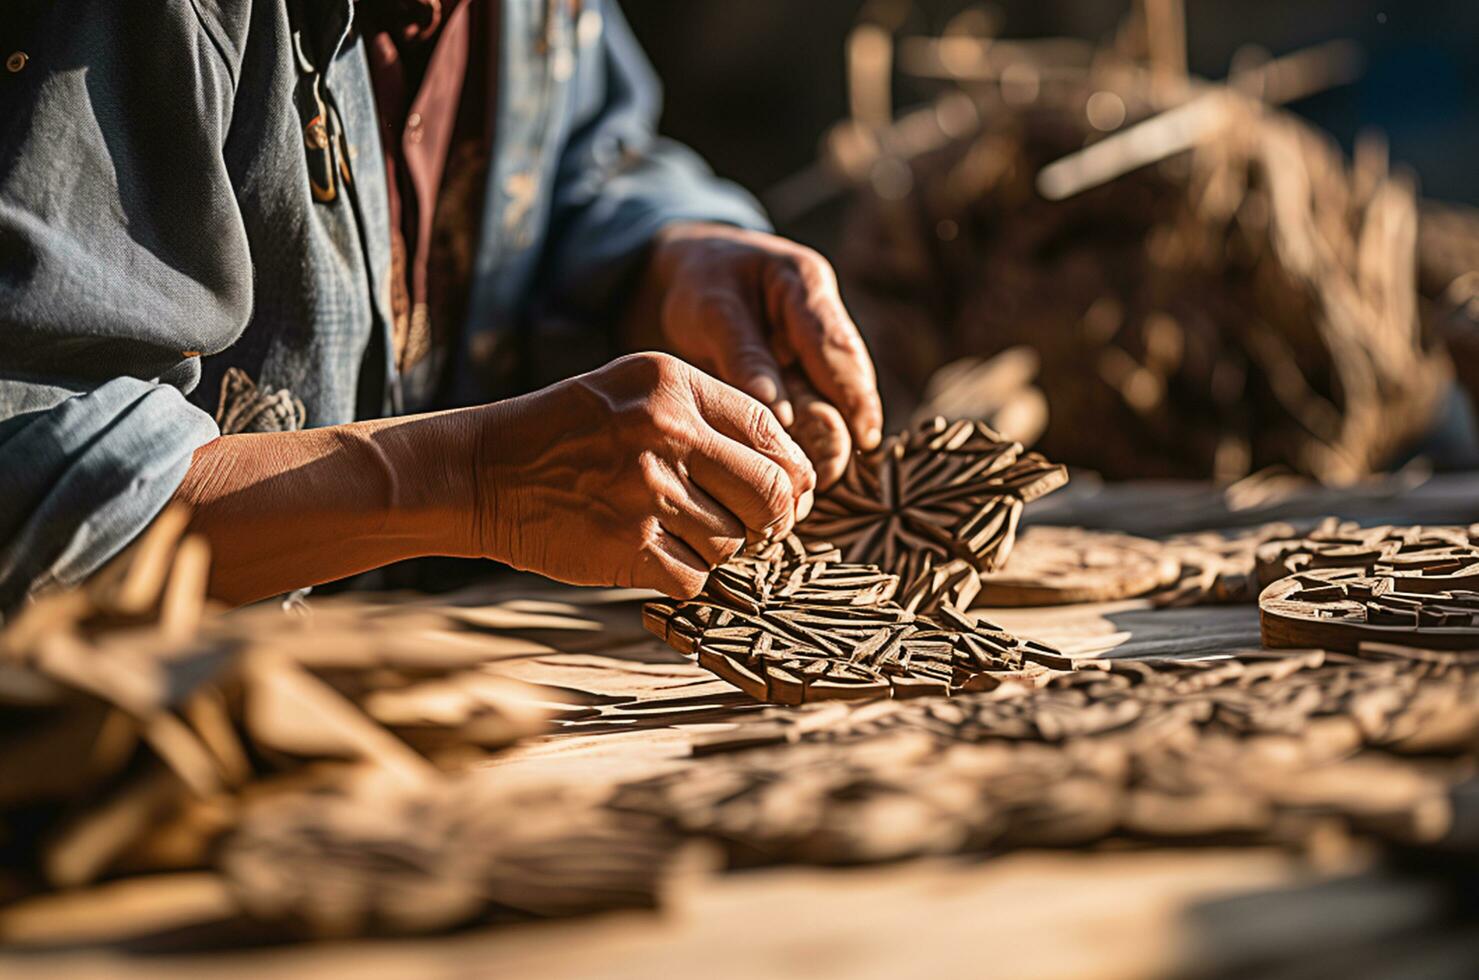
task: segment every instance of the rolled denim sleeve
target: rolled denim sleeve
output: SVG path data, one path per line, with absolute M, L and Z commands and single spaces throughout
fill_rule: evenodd
M 192 4 L 128 0 L 57 0 L 12 27 L 30 57 L 0 85 L 0 612 L 10 608 L 38 587 L 79 581 L 117 553 L 151 522 L 180 486 L 194 450 L 219 435 L 212 418 L 184 397 L 200 378 L 200 356 L 222 350 L 238 336 L 251 312 L 251 265 L 243 226 L 222 152 L 235 90 L 232 33 Z
M 716 178 L 708 166 L 688 148 L 655 135 L 662 99 L 661 85 L 614 1 L 586 7 L 600 11 L 602 30 L 594 51 L 580 59 L 574 124 L 560 160 L 553 197 L 545 280 L 560 306 L 573 312 L 596 313 L 608 309 L 614 293 L 626 279 L 656 233 L 668 223 L 691 220 L 714 221 L 757 230 L 771 230 L 765 214 L 752 196 L 734 184 Z

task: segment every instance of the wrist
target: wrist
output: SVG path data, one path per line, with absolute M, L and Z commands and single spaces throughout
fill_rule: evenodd
M 400 543 L 407 557 L 432 556 L 479 557 L 479 493 L 477 468 L 479 432 L 476 415 L 481 409 L 460 409 L 373 423 L 364 440 L 365 450 L 384 475 L 385 492 L 382 498 L 382 534 Z

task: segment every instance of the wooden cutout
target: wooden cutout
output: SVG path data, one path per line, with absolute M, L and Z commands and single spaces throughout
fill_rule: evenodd
M 1437 650 L 1462 650 L 1479 648 L 1479 591 L 1463 590 L 1418 592 L 1406 588 L 1411 579 L 1367 574 L 1358 568 L 1329 568 L 1292 575 L 1270 585 L 1259 598 L 1262 639 L 1267 647 L 1317 648 L 1353 652 L 1364 642 L 1384 642 Z
M 1270 541 L 1257 550 L 1257 576 L 1264 589 L 1285 576 L 1328 569 L 1356 570 L 1369 575 L 1394 579 L 1404 592 L 1479 591 L 1479 525 L 1468 527 L 1385 526 L 1368 528 L 1330 518 L 1306 536 Z
M 994 432 L 982 422 L 936 418 L 886 439 L 876 451 L 855 458 L 837 485 L 817 498 L 813 512 L 795 531 L 807 543 L 835 543 L 848 563 L 873 564 L 899 577 L 906 596 L 936 567 L 959 559 L 978 572 L 995 571 L 1010 554 L 1024 505 L 1066 484 L 1067 471 Z
M 1161 544 L 1180 567 L 1177 579 L 1155 593 L 1151 599 L 1157 606 L 1170 607 L 1216 604 L 1256 604 L 1260 588 L 1256 571 L 1258 549 L 1272 541 L 1292 538 L 1297 533 L 1291 525 L 1276 522 L 1249 529 L 1199 532 L 1173 536 Z
M 893 600 L 898 579 L 873 565 L 838 561 L 838 550 L 827 545 L 807 545 L 794 536 L 733 560 L 715 570 L 702 596 L 685 603 L 652 602 L 644 606 L 644 624 L 673 647 L 758 700 L 789 704 L 817 701 L 941 695 L 994 688 L 1007 679 L 1039 680 L 1047 668 L 1072 669 L 1072 661 L 1055 650 L 1027 641 L 943 605 L 933 613 L 914 613 Z
M 1181 566 L 1161 543 L 1116 533 L 1044 526 L 1025 530 L 1002 569 L 981 576 L 977 602 L 984 606 L 1038 606 L 1119 600 L 1141 596 L 1177 580 Z
M 736 855 L 764 855 L 775 861 L 842 863 L 1022 846 L 1087 845 L 1128 837 L 1165 842 L 1276 842 L 1305 846 L 1343 830 L 1410 844 L 1435 842 L 1454 829 L 1449 794 L 1468 768 L 1419 767 L 1381 750 L 1468 755 L 1479 723 L 1479 651 L 1445 653 L 1368 644 L 1357 657 L 1317 650 L 1240 652 L 1230 659 L 1152 664 L 1113 660 L 1088 663 L 1010 698 L 975 696 L 775 709 L 701 736 L 690 765 L 622 788 L 618 804 L 729 845 Z

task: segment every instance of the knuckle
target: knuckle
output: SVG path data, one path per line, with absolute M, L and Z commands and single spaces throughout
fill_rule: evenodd
M 791 263 L 794 269 L 805 279 L 809 279 L 824 275 L 830 271 L 830 265 L 819 253 L 810 247 L 798 245 L 792 253 Z
M 685 447 L 691 447 L 696 429 L 696 411 L 691 405 L 680 402 L 668 402 L 651 406 L 646 415 L 644 422 L 647 428 L 643 435 L 649 445 L 659 445 L 677 462 L 684 457 Z M 654 451 L 652 455 L 655 462 L 662 463 Z
M 661 488 L 663 483 L 664 467 L 656 452 L 650 449 L 644 449 L 638 453 L 636 460 L 636 471 L 644 487 L 654 492 Z
M 781 467 L 772 463 L 767 463 L 756 484 L 769 519 L 773 520 L 786 516 L 792 510 L 792 486 L 789 478 Z
M 778 433 L 779 424 L 769 410 L 757 402 L 752 402 L 744 408 L 744 416 L 741 420 L 743 433 L 754 448 L 767 451 L 776 449 L 780 444 Z
M 661 565 L 654 554 L 640 547 L 633 552 L 627 567 L 627 572 L 624 578 L 625 584 L 639 588 L 660 588 Z
M 649 516 L 639 521 L 637 527 L 637 552 L 638 560 L 644 564 L 661 563 L 662 559 L 662 552 L 661 545 L 663 533 L 660 523 L 656 516 Z
M 685 366 L 678 358 L 664 352 L 641 352 L 627 355 L 615 363 L 623 365 L 628 372 L 648 389 L 658 389 L 682 376 Z
M 743 319 L 745 307 L 742 301 L 732 292 L 721 290 L 709 290 L 696 299 L 695 308 L 699 316 L 705 320 L 729 323 Z
M 808 294 L 830 287 L 835 280 L 835 274 L 831 265 L 825 257 L 809 247 L 797 246 L 789 255 L 787 265 Z
M 857 355 L 865 350 L 860 334 L 852 323 L 834 307 L 827 305 L 818 311 L 818 318 L 822 325 L 822 343 L 835 350 L 851 355 Z

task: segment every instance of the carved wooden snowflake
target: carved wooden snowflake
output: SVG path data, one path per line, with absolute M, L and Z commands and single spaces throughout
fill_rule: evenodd
M 795 529 L 805 541 L 836 543 L 847 562 L 875 564 L 901 578 L 904 594 L 912 594 L 938 567 L 960 561 L 976 572 L 994 571 L 1004 563 L 1012 547 L 1024 505 L 1066 484 L 1067 470 L 999 435 L 983 423 L 965 420 L 950 423 L 939 417 L 888 439 L 874 452 L 856 458 L 837 485 L 818 498 L 813 513 Z

